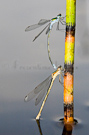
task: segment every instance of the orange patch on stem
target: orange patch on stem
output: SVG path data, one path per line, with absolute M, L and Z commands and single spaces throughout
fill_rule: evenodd
M 66 36 L 65 41 L 66 42 L 70 42 L 74 43 L 75 41 L 75 37 L 69 34 L 69 35 Z
M 71 75 L 71 74 L 67 72 L 66 74 L 65 72 L 64 79 L 64 103 L 69 104 L 67 103 L 72 103 L 73 101 L 73 75 Z

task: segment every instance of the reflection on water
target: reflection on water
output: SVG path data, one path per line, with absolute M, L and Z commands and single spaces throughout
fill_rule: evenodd
M 72 132 L 73 128 L 71 124 L 65 124 L 64 126 L 62 135 L 72 135 Z
M 63 127 L 63 130 L 62 135 L 72 135 L 73 125 L 71 124 L 67 124 L 69 123 L 65 124 Z M 43 135 L 40 123 L 40 120 L 36 120 L 38 127 L 40 135 Z
M 40 124 L 40 120 L 36 120 L 38 127 L 40 135 L 43 135 L 42 132 Z
M 75 125 L 79 123 L 78 122 L 77 120 L 74 120 L 74 123 L 65 123 L 64 125 L 63 119 L 61 120 L 62 128 L 63 129 L 61 135 L 72 135 L 73 130 Z M 44 135 L 44 133 L 42 133 L 42 128 L 41 127 L 40 120 L 36 120 L 37 125 L 39 130 L 40 135 Z M 48 132 L 50 129 L 47 129 Z M 63 123 L 62 124 L 62 122 L 63 122 Z M 59 125 L 60 127 L 60 124 Z M 75 128 L 76 128 L 76 127 L 75 126 Z

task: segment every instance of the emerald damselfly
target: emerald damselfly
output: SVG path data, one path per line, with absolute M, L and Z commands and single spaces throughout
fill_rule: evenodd
M 36 28 L 40 27 L 45 24 L 48 23 L 47 26 L 36 36 L 33 41 L 35 41 L 47 27 L 46 34 L 48 34 L 48 36 L 47 36 L 47 49 L 48 49 L 48 56 L 52 66 L 54 67 L 54 69 L 57 69 L 56 65 L 52 62 L 51 56 L 50 56 L 50 48 L 49 48 L 49 37 L 50 37 L 50 33 L 54 24 L 57 23 L 57 30 L 61 30 L 59 29 L 59 21 L 62 25 L 65 25 L 66 24 L 65 22 L 64 19 L 66 16 L 65 17 L 62 17 L 62 15 L 61 14 L 57 15 L 57 17 L 53 18 L 51 20 L 41 19 L 38 23 L 27 27 L 25 30 L 25 31 L 30 31 L 36 29 Z M 49 22 L 49 23 L 48 23 Z M 48 27 L 48 28 L 47 28 Z
M 45 24 L 48 23 L 47 26 L 34 39 L 33 41 L 35 41 L 47 27 L 46 34 L 48 34 L 49 31 L 52 29 L 54 23 L 54 24 L 57 23 L 57 30 L 59 30 L 59 21 L 62 25 L 65 25 L 65 21 L 63 21 L 63 20 L 65 17 L 62 17 L 62 15 L 61 14 L 57 15 L 57 17 L 53 18 L 51 20 L 47 20 L 47 19 L 42 19 L 38 23 L 30 26 L 29 26 L 25 29 L 25 31 L 30 31 L 35 29 Z M 48 22 L 49 22 L 49 23 Z M 47 28 L 48 27 L 48 28 Z

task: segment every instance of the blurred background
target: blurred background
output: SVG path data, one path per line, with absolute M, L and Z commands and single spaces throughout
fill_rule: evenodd
M 46 1 L 40 0 L 17 0 L 13 1 L 11 0 L 5 1 L 7 0 L 1 0 L 0 5 L 0 122 L 1 120 L 0 129 L 0 133 L 5 135 L 9 134 L 9 135 L 30 133 L 31 134 L 36 134 L 33 127 L 35 127 L 33 122 L 29 120 L 36 115 L 38 111 L 40 106 L 35 108 L 34 102 L 29 103 L 25 104 L 24 99 L 25 95 L 33 89 L 41 82 L 49 76 L 54 70 L 49 61 L 47 51 L 47 36 L 45 32 L 40 35 L 38 39 L 34 42 L 32 42 L 34 38 L 45 26 L 39 28 L 29 32 L 25 32 L 25 28 L 28 26 L 39 22 L 40 19 L 50 19 L 56 17 L 60 12 L 64 17 L 66 14 L 66 0 L 55 0 L 57 1 L 49 0 L 44 0 Z M 76 25 L 75 60 L 75 82 L 74 80 L 75 105 L 76 109 L 75 113 L 75 117 L 82 119 L 86 121 L 85 123 L 89 124 L 86 117 L 83 117 L 88 115 L 89 107 L 89 101 L 88 97 L 89 93 L 88 91 L 89 85 L 89 30 L 89 0 L 76 0 Z M 54 115 L 63 116 L 63 87 L 59 85 L 58 78 L 53 87 L 54 90 L 51 93 L 48 100 L 42 116 L 48 118 L 53 118 Z M 53 61 L 57 66 L 60 65 L 64 66 L 64 61 L 65 39 L 65 32 L 61 31 L 56 31 L 56 24 L 55 24 L 51 33 L 50 40 L 50 44 L 51 56 Z M 84 109 L 85 105 L 88 110 L 86 113 L 80 109 Z M 58 128 L 55 132 L 56 135 L 60 132 Z M 81 131 L 81 135 L 85 133 L 86 129 Z M 66 28 L 60 24 L 60 28 Z M 51 114 L 46 112 L 48 111 L 49 113 L 52 109 Z M 51 134 L 54 133 L 53 131 L 49 133 Z M 80 114 L 81 111 L 81 116 Z
M 9 68 L 19 68 L 20 66 L 27 67 L 27 66 L 31 67 L 39 65 L 40 66 L 47 66 L 47 67 L 51 66 L 48 59 L 47 50 L 47 36 L 45 32 L 34 42 L 32 42 L 34 38 L 44 27 L 44 26 L 35 30 L 29 32 L 25 32 L 25 28 L 30 25 L 37 23 L 41 19 L 50 19 L 57 16 L 60 12 L 64 17 L 66 14 L 66 1 L 61 1 L 61 0 L 54 2 L 56 1 L 43 1 L 39 0 L 36 2 L 35 0 L 31 1 L 28 0 L 24 1 L 25 0 L 14 1 L 8 0 L 10 1 L 3 1 L 1 0 L 0 9 L 1 24 L 0 31 L 0 39 L 1 37 L 0 44 L 0 69 Z M 88 22 L 89 24 L 89 20 L 88 18 L 89 12 L 88 8 L 89 4 L 88 0 L 82 1 L 84 0 L 80 0 L 76 2 L 76 12 L 76 35 L 75 56 L 75 63 L 78 67 L 79 62 L 84 63 L 89 63 L 88 56 L 89 58 L 89 47 L 88 42 L 89 38 L 88 37 L 89 33 L 88 28 L 89 30 Z M 65 32 L 57 31 L 56 30 L 56 23 L 54 27 L 55 32 L 51 34 L 50 41 L 53 43 L 50 43 L 51 55 L 55 63 L 57 62 L 58 65 L 62 64 L 63 66 L 64 62 L 64 45 Z M 62 27 L 60 23 L 60 28 L 64 27 L 63 26 Z

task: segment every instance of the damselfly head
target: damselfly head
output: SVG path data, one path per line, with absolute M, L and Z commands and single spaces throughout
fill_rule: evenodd
M 59 70 L 64 71 L 63 67 L 60 65 L 58 68 Z
M 56 15 L 59 17 L 62 17 L 62 15 L 60 14 Z

